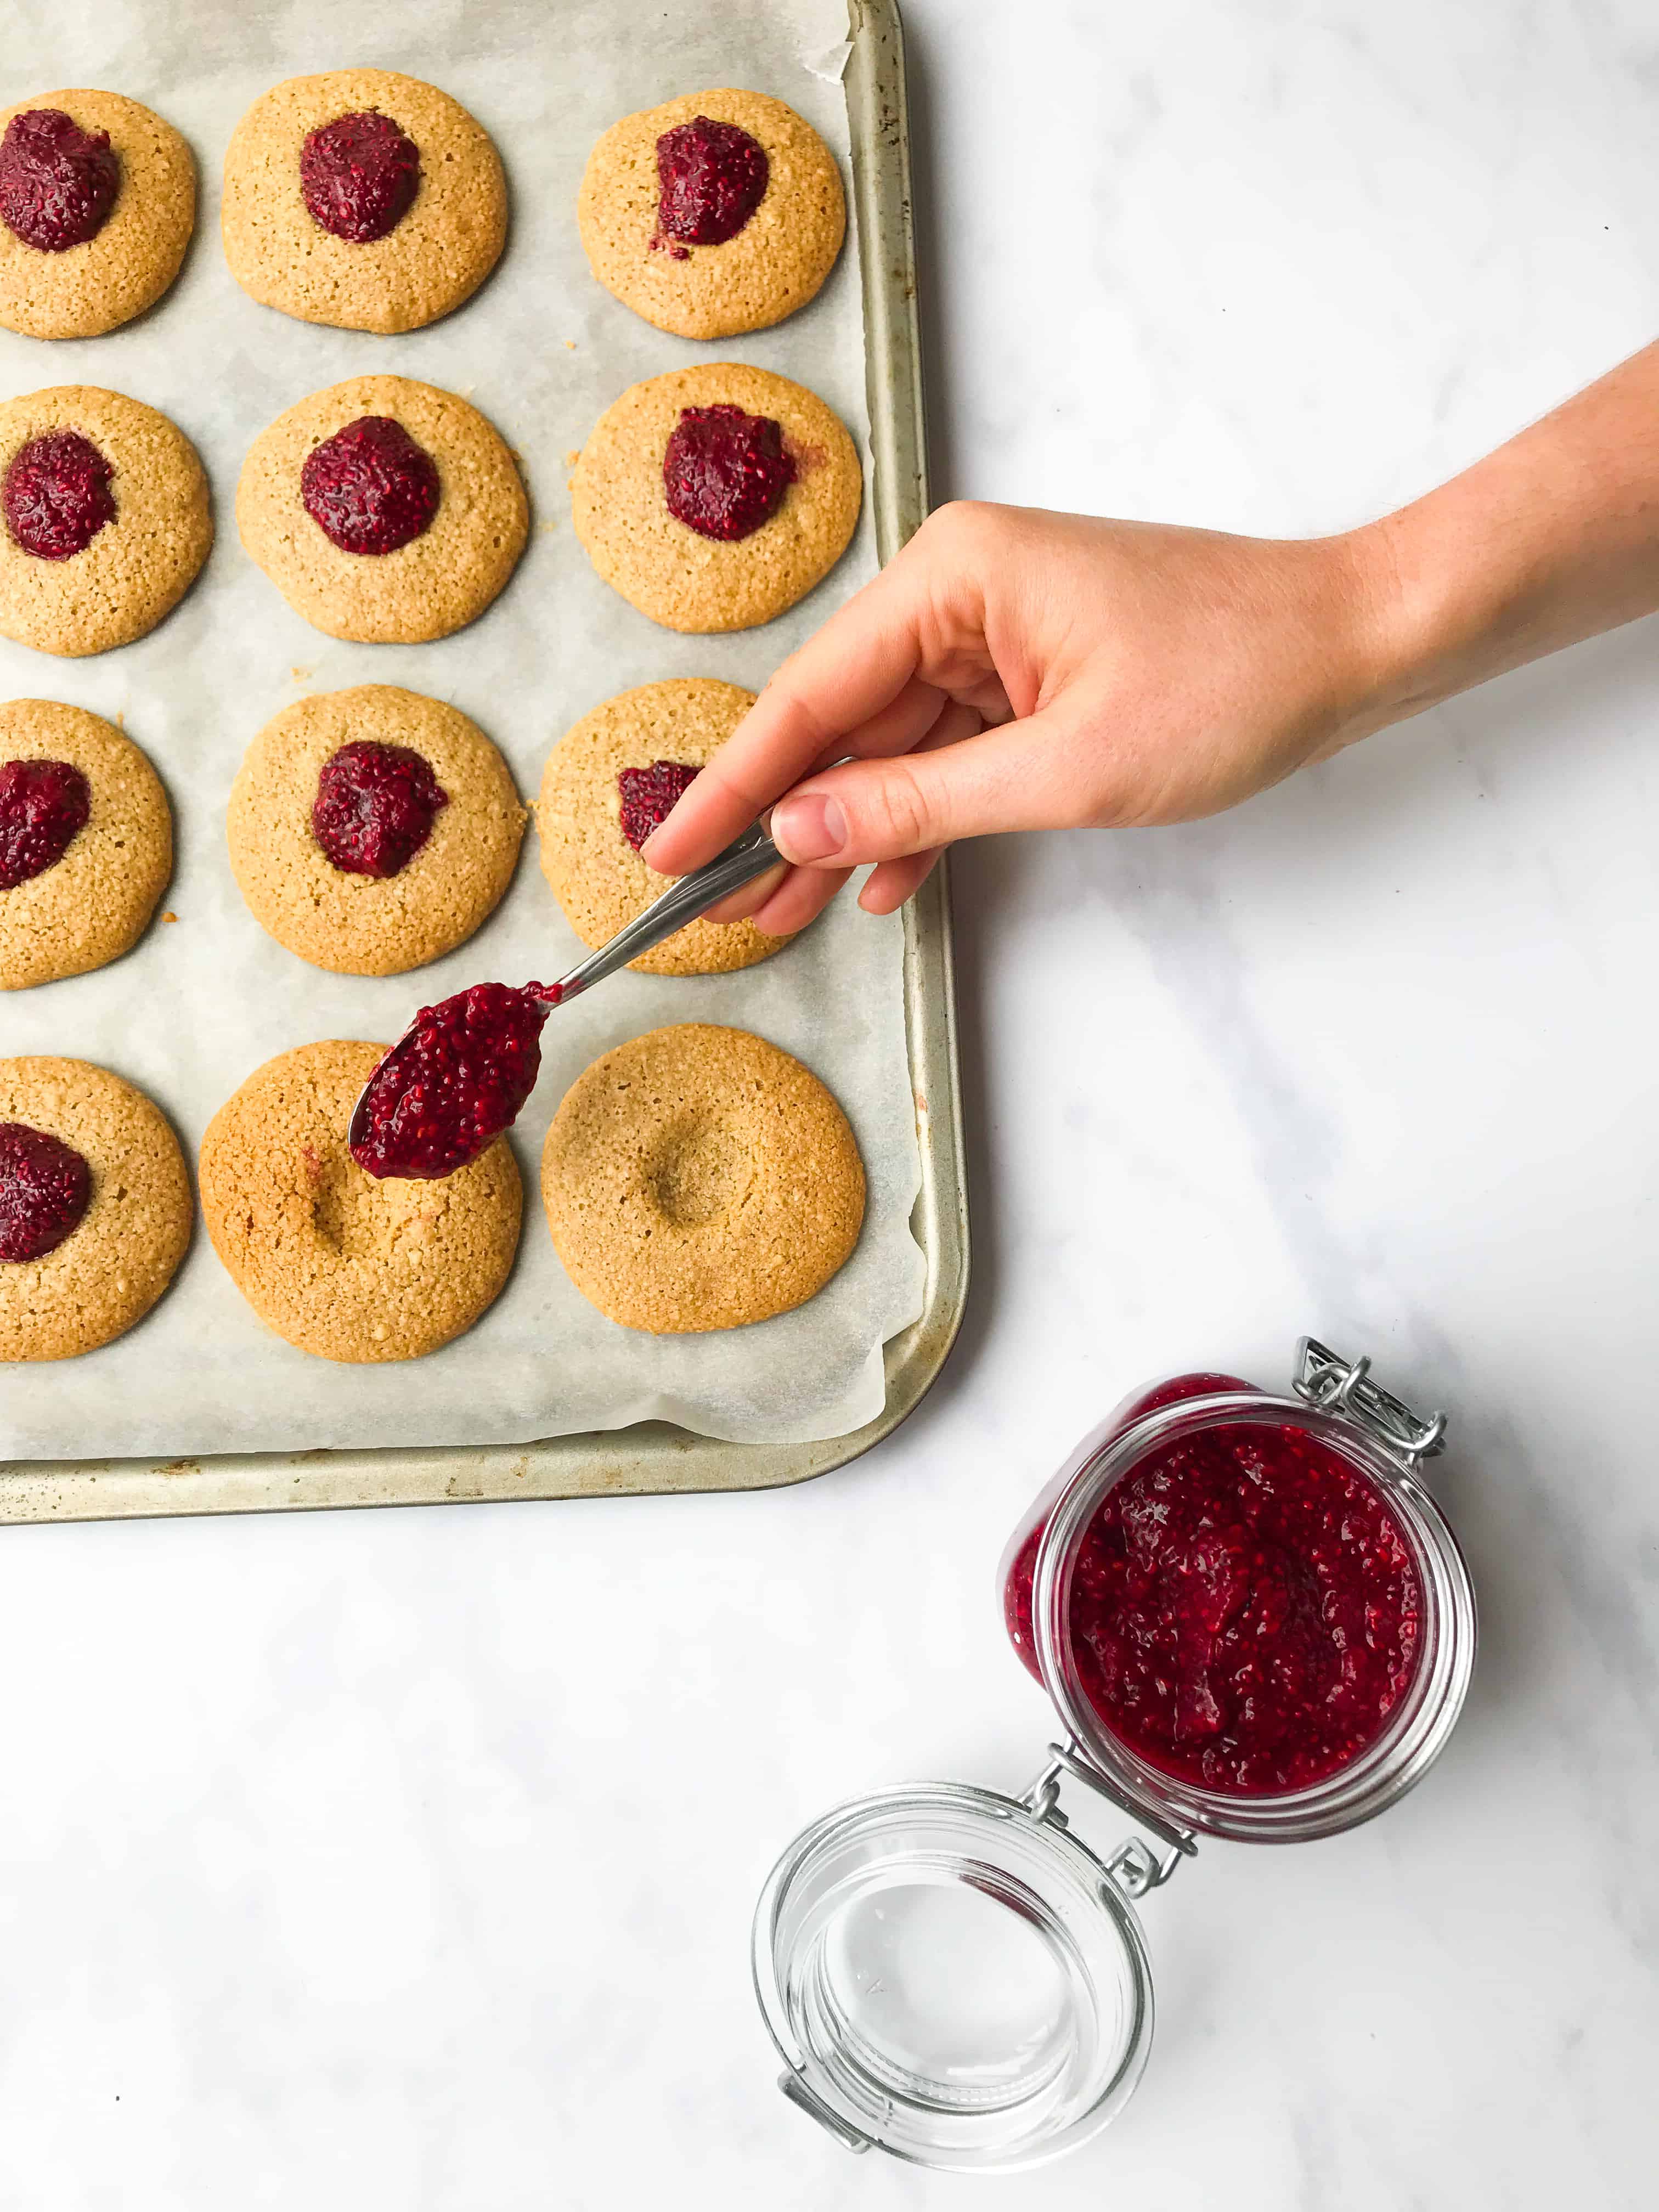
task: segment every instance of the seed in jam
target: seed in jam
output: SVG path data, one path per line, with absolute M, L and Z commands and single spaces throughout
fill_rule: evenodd
M 62 562 L 82 552 L 117 513 L 112 489 L 112 470 L 97 447 L 78 432 L 58 429 L 33 437 L 19 448 L 6 470 L 0 496 L 9 534 L 25 552 L 41 559 Z
M 365 415 L 316 446 L 307 457 L 301 470 L 301 496 L 307 513 L 335 545 L 355 555 L 386 556 L 418 538 L 429 526 L 439 505 L 439 474 L 433 457 L 394 418 Z
M 84 1218 L 91 1197 L 91 1175 L 86 1158 L 57 1137 L 18 1121 L 0 1122 L 0 1263 L 26 1263 L 43 1257 L 65 1242 Z
M 559 986 L 532 983 L 520 989 L 490 981 L 420 1010 L 414 1027 L 376 1067 L 354 1118 L 353 1158 L 370 1176 L 434 1179 L 448 1176 L 476 1157 L 516 1120 L 540 1072 L 540 1030 L 560 995 Z
M 0 891 L 10 890 L 55 866 L 90 817 L 90 787 L 83 773 L 72 764 L 52 760 L 30 759 L 0 762 Z
M 707 538 L 737 541 L 757 531 L 778 509 L 796 475 L 795 465 L 784 447 L 781 425 L 774 419 L 750 414 L 734 404 L 719 404 L 702 408 L 684 408 L 666 443 L 663 471 L 667 504 L 675 518 Z
M 1351 1762 L 1379 1737 L 1412 1682 L 1419 1655 L 1423 1598 L 1409 1541 L 1381 1493 L 1340 1455 L 1297 1425 L 1267 1420 L 1220 1424 L 1152 1449 L 1109 1491 L 1078 1548 L 1069 1599 L 1069 1647 L 1085 1695 L 1106 1729 L 1151 1765 L 1208 1792 L 1243 1797 L 1272 1796 L 1310 1787 Z M 1031 1600 L 1041 1522 L 1014 1557 L 1006 1600 L 1009 1630 L 1024 1660 L 1034 1668 Z
M 656 143 L 659 189 L 659 236 L 699 246 L 725 243 L 746 225 L 766 192 L 769 173 L 769 157 L 757 140 L 736 125 L 699 116 L 660 135 Z
M 351 243 L 368 243 L 388 235 L 407 212 L 417 194 L 421 176 L 419 149 L 393 119 L 373 110 L 349 112 L 312 131 L 302 143 L 299 166 L 302 198 L 315 222 L 333 235 Z
M 623 837 L 636 852 L 661 824 L 699 774 L 698 769 L 672 761 L 658 760 L 645 768 L 624 768 L 619 772 L 620 825 Z
M 450 801 L 424 757 L 410 747 L 359 739 L 340 748 L 323 763 L 312 811 L 313 835 L 330 861 L 340 872 L 384 879 L 397 876 L 428 841 L 436 816 Z
M 113 207 L 120 185 L 120 166 L 106 131 L 85 132 L 63 111 L 42 107 L 13 116 L 0 140 L 0 218 L 21 241 L 38 250 L 58 253 L 89 240 L 101 229 Z

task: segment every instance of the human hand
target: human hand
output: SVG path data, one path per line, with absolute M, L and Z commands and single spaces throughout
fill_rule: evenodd
M 716 921 L 750 915 L 769 933 L 788 934 L 813 919 L 857 866 L 876 862 L 860 901 L 872 913 L 892 912 L 918 887 L 945 845 L 959 837 L 1007 830 L 1167 823 L 1221 811 L 1389 719 L 1378 705 L 1382 587 L 1368 535 L 1284 542 L 1004 507 L 958 502 L 937 511 L 896 558 L 777 671 L 742 724 L 642 848 L 649 866 L 678 876 L 706 861 L 770 805 L 772 836 L 789 862 L 712 911 Z

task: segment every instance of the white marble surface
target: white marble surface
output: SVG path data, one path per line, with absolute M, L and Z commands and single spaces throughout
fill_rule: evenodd
M 1443 710 L 1218 823 L 1183 831 L 1010 842 L 963 855 L 957 880 L 978 1255 L 974 1309 L 946 1380 L 894 1443 L 842 1476 L 775 1496 L 8 1531 L 0 1543 L 0 1671 L 7 1685 L 0 1895 L 0 2203 L 43 2212 L 306 2205 L 310 2212 L 519 2212 L 519 2208 L 1024 2206 L 1379 2212 L 1650 2203 L 1656 1647 L 1654 1449 L 1656 629 L 1648 624 Z M 1449 471 L 1651 335 L 1659 319 L 1659 43 L 1641 0 L 1540 9 L 1523 0 L 1167 0 L 1154 8 L 910 0 L 939 489 L 1296 533 L 1355 520 Z M 971 2184 L 847 2157 L 783 2105 L 746 1984 L 750 1902 L 776 1846 L 833 1798 L 918 1772 L 1019 1783 L 1038 1754 L 1046 1711 L 1001 1643 L 989 1586 L 1005 1531 L 1048 1468 L 1128 1382 L 1197 1361 L 1276 1378 L 1302 1328 L 1375 1352 L 1386 1376 L 1457 1414 L 1443 1486 L 1477 1570 L 1486 1634 L 1476 1691 L 1451 1753 L 1415 1797 L 1350 1838 L 1282 1853 L 1211 1848 L 1146 1910 L 1163 2012 L 1151 2070 L 1129 2113 L 1071 2163 L 1036 2179 Z

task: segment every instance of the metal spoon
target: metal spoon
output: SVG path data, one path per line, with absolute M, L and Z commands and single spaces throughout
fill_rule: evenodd
M 781 862 L 781 858 L 766 830 L 757 822 L 708 864 L 670 884 L 646 909 L 555 984 L 527 986 L 529 993 L 551 1008 L 568 1001 L 666 939 L 684 926 Z M 347 1137 L 355 1157 L 371 1134 L 370 1094 L 412 1074 L 415 1041 L 421 1026 L 418 1018 L 380 1062 L 355 1103 Z M 522 1106 L 523 1098 L 503 1126 L 508 1126 Z

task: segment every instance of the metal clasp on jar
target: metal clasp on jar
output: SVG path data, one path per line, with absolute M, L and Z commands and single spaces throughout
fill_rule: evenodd
M 1311 1336 L 1300 1339 L 1293 1387 L 1300 1399 L 1319 1409 L 1348 1419 L 1373 1437 L 1413 1475 L 1419 1471 L 1421 1462 L 1443 1449 L 1449 1416 L 1442 1409 L 1425 1419 L 1371 1379 L 1369 1356 L 1349 1362 Z
M 1152 1832 L 1164 1849 L 1160 1856 L 1140 1835 L 1132 1834 L 1119 1843 L 1100 1863 L 1120 1891 L 1131 1900 L 1138 1899 L 1168 1880 L 1185 1857 L 1196 1856 L 1197 1842 L 1194 1832 L 1164 1821 L 1120 1794 L 1072 1739 L 1064 1745 L 1050 1743 L 1048 1761 L 1020 1798 L 1034 1817 L 1065 1830 L 1070 1826 L 1058 1802 L 1061 1777 L 1068 1774 Z

